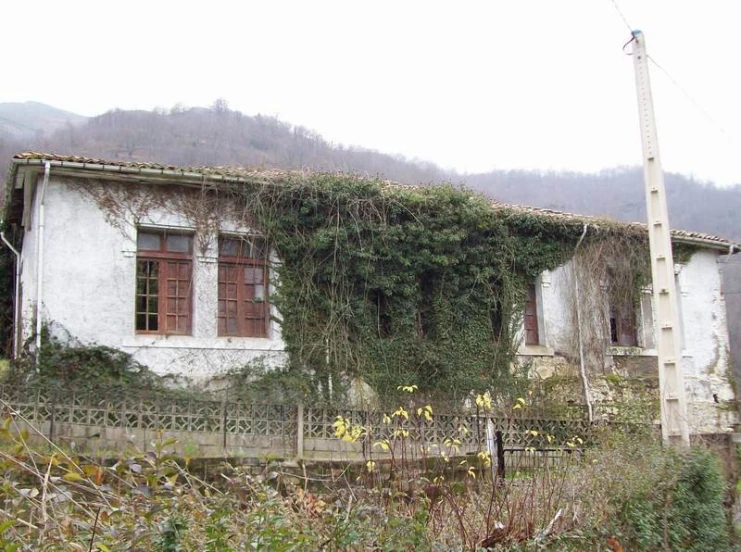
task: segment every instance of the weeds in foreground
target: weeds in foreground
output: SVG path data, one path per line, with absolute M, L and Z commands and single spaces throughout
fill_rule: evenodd
M 206 552 L 251 549 L 282 550 L 650 550 L 725 550 L 731 547 L 722 507 L 724 483 L 715 457 L 702 447 L 687 453 L 663 449 L 648 437 L 604 431 L 595 446 L 580 453 L 576 437 L 560 445 L 564 452 L 559 463 L 544 463 L 539 470 L 525 470 L 516 464 L 509 467 L 507 478 L 498 477 L 489 451 L 467 451 L 460 428 L 430 450 L 422 451 L 414 438 L 435 413 L 425 405 L 408 405 L 388 415 L 389 436 L 385 446 L 367 447 L 369 456 L 362 465 L 347 470 L 342 477 L 301 477 L 268 464 L 260 474 L 225 465 L 216 479 L 205 481 L 193 475 L 187 463 L 169 453 L 175 442 L 160 435 L 146 452 L 130 449 L 106 463 L 65 452 L 46 441 L 43 447 L 29 445 L 44 439 L 31 428 L 21 429 L 24 420 L 15 412 L 6 418 L 0 430 L 0 440 L 6 442 L 0 453 L 0 550 L 202 550 Z M 343 419 L 335 428 L 339 438 L 351 444 L 367 438 L 371 445 L 382 441 Z M 518 415 L 527 405 L 524 399 L 511 406 L 512 415 Z M 480 396 L 480 407 L 491 408 L 486 396 Z M 521 458 L 533 457 L 538 451 L 522 451 Z

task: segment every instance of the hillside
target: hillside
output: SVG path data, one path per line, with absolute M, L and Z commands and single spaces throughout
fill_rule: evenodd
M 83 116 L 59 109 L 42 103 L 29 101 L 30 102 L 0 103 L 0 139 L 18 139 L 23 140 L 32 139 L 39 135 L 48 135 L 69 125 L 80 125 L 88 118 Z
M 593 174 L 575 173 L 544 173 L 528 171 L 495 171 L 483 174 L 462 175 L 444 170 L 431 163 L 359 148 L 349 148 L 329 143 L 314 131 L 263 115 L 249 116 L 229 109 L 225 102 L 217 100 L 211 108 L 174 108 L 170 110 L 140 111 L 113 110 L 89 120 L 39 103 L 0 104 L 0 116 L 12 112 L 15 128 L 35 129 L 33 133 L 0 133 L 0 174 L 4 174 L 12 154 L 29 149 L 112 159 L 151 161 L 176 165 L 239 165 L 354 172 L 371 176 L 379 176 L 410 184 L 424 184 L 445 181 L 462 183 L 501 201 L 609 217 L 617 220 L 636 221 L 645 220 L 642 174 L 638 167 L 612 169 Z M 741 187 L 721 188 L 669 172 L 666 178 L 672 226 L 741 239 L 741 226 L 736 215 L 741 209 Z

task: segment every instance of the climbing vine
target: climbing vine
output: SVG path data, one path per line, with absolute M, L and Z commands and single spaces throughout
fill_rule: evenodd
M 541 217 L 505 210 L 495 210 L 486 199 L 452 187 L 406 188 L 340 176 L 289 177 L 278 185 L 244 189 L 242 195 L 278 255 L 279 288 L 275 300 L 282 317 L 282 327 L 293 368 L 327 376 L 360 375 L 384 396 L 394 392 L 399 385 L 415 385 L 427 392 L 443 391 L 448 399 L 485 389 L 503 393 L 513 392 L 513 360 L 517 346 L 515 332 L 524 301 L 526 285 L 546 270 L 564 263 L 579 233 L 572 225 L 546 224 Z
M 305 374 L 323 393 L 359 376 L 385 398 L 402 386 L 416 385 L 423 392 L 456 400 L 475 391 L 506 395 L 516 393 L 517 374 L 513 369 L 527 287 L 545 270 L 554 269 L 571 258 L 582 235 L 583 221 L 575 216 L 545 216 L 537 211 L 494 204 L 467 190 L 450 186 L 408 187 L 345 175 L 274 172 L 240 175 L 241 182 L 173 190 L 173 186 L 130 187 L 125 184 L 101 184 L 78 187 L 101 207 L 110 223 L 136 225 L 153 207 L 183 214 L 195 228 L 204 252 L 225 223 L 263 233 L 274 253 L 275 295 L 271 298 L 280 313 L 282 333 L 290 358 L 285 374 Z M 583 244 L 575 271 L 590 273 L 590 281 L 599 287 L 609 278 L 611 297 L 624 304 L 635 302 L 641 287 L 648 282 L 645 228 L 595 220 Z

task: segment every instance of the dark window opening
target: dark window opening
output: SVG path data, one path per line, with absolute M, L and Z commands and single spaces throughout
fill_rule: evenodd
M 611 307 L 609 320 L 610 328 L 610 340 L 612 345 L 633 347 L 637 345 L 637 337 L 635 309 L 631 306 L 627 306 L 620 309 Z
M 192 236 L 167 232 L 139 231 L 137 238 L 136 288 L 135 311 L 135 328 L 138 333 L 149 333 L 183 335 L 189 335 L 191 331 L 192 259 Z
M 502 313 L 501 306 L 497 301 L 492 307 L 490 313 L 492 336 L 494 341 L 498 342 L 502 339 L 503 325 L 503 318 Z

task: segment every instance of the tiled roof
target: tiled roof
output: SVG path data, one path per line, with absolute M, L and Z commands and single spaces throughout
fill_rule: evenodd
M 112 160 L 106 160 L 77 156 L 30 152 L 14 155 L 14 165 L 23 165 L 25 161 L 30 164 L 35 162 L 50 161 L 70 167 L 108 172 L 145 172 L 151 174 L 158 172 L 162 174 L 181 174 L 185 176 L 201 176 L 218 179 L 259 180 L 270 181 L 292 176 L 310 174 L 306 171 L 271 169 L 259 169 L 236 166 L 211 167 L 203 166 L 184 167 L 147 162 Z M 607 225 L 632 231 L 647 232 L 646 223 L 612 221 L 586 215 L 576 214 L 541 208 L 509 204 L 493 200 L 491 202 L 493 208 L 514 213 L 530 214 L 560 220 L 566 223 L 588 224 L 598 227 Z M 741 245 L 721 237 L 703 233 L 674 229 L 672 233 L 672 238 L 706 244 L 715 248 L 732 247 L 741 250 Z M 414 188 L 414 186 L 405 185 L 390 181 L 383 181 L 386 186 L 404 188 Z M 347 175 L 360 181 L 365 179 L 355 175 Z

